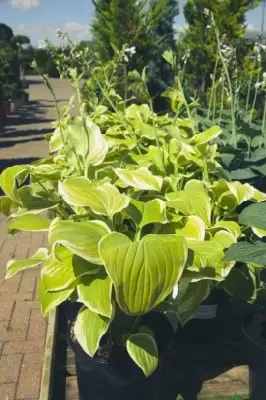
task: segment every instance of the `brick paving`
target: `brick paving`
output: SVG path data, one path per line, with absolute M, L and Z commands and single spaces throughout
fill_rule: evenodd
M 33 254 L 40 247 L 46 245 L 46 238 L 44 233 L 20 233 L 12 237 L 6 234 L 7 219 L 0 215 L 0 364 L 0 400 L 39 400 L 40 387 L 47 323 L 40 314 L 37 290 L 37 283 L 38 271 L 33 269 L 26 271 L 8 280 L 4 279 L 7 261 L 12 258 L 22 259 Z M 37 77 L 30 77 L 29 102 L 21 107 L 17 112 L 8 117 L 4 127 L 0 127 L 0 171 L 4 168 L 18 163 L 23 164 L 47 155 L 48 149 L 47 143 L 44 138 L 44 134 L 52 131 L 51 123 L 55 118 L 55 112 L 49 91 Z M 55 89 L 60 106 L 64 105 L 71 97 L 72 91 L 67 82 L 55 79 L 51 79 L 52 83 Z

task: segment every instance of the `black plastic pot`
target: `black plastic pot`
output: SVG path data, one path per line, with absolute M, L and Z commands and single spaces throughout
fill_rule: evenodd
M 250 378 L 250 395 L 250 400 L 266 400 L 266 310 L 257 312 L 247 318 L 244 325 L 243 332 L 245 337 L 246 343 L 246 347 L 247 355 L 249 360 Z
M 192 319 L 186 323 L 184 327 L 179 326 L 175 337 L 177 342 L 187 344 L 191 343 L 194 344 L 205 344 L 214 342 L 219 337 L 223 335 L 226 324 L 225 320 L 231 311 L 231 304 L 228 295 L 222 290 L 214 289 L 205 301 L 202 302 L 199 308 L 197 315 Z
M 96 357 L 92 358 L 85 353 L 77 341 L 73 340 L 70 334 L 72 323 L 69 324 L 68 341 L 75 355 L 79 395 L 79 400 L 158 400 L 158 389 L 161 364 L 157 369 L 149 378 L 146 378 L 142 371 L 132 360 L 124 348 L 116 346 L 112 347 L 108 359 Z M 158 313 L 154 313 L 146 318 L 145 324 L 154 330 L 158 348 L 161 360 L 173 337 L 171 327 L 165 317 Z
M 63 311 L 65 317 L 69 324 L 75 320 L 80 309 L 83 305 L 82 303 L 76 302 L 72 302 L 69 300 L 65 300 L 61 305 L 61 307 Z

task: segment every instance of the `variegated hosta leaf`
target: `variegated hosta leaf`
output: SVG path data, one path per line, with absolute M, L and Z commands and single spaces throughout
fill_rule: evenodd
M 122 169 L 116 167 L 115 172 L 120 179 L 125 185 L 142 190 L 151 190 L 160 191 L 162 186 L 163 180 L 160 176 L 156 176 L 151 173 L 146 167 L 141 167 L 134 170 Z
M 192 250 L 202 258 L 202 256 L 205 261 L 204 266 L 207 267 L 211 267 L 217 269 L 221 267 L 222 260 L 224 256 L 224 254 L 222 246 L 218 243 L 215 244 L 213 241 L 188 240 L 188 248 Z M 201 265 L 196 265 L 198 264 L 194 261 L 193 265 L 194 265 L 201 268 L 203 266 Z
M 111 319 L 102 316 L 90 310 L 89 308 L 83 307 L 79 312 L 76 320 L 74 326 L 74 331 L 76 338 L 83 349 L 90 357 L 93 357 L 97 351 L 99 347 L 100 341 L 102 337 L 107 331 L 111 322 Z
M 184 236 L 188 238 L 193 238 L 195 239 L 204 240 L 205 236 L 205 231 L 206 227 L 204 222 L 200 217 L 194 216 L 189 216 L 187 219 L 186 225 L 182 228 L 180 229 L 176 229 L 176 234 Z
M 214 231 L 218 230 L 225 230 L 232 234 L 236 240 L 241 234 L 241 230 L 240 227 L 236 222 L 232 221 L 219 221 L 212 227 L 210 229 L 211 233 L 214 229 Z
M 118 212 L 127 207 L 130 201 L 130 198 L 123 194 L 121 194 L 115 186 L 106 182 L 101 182 L 93 183 L 83 177 L 78 177 L 65 180 L 63 183 L 59 183 L 59 193 L 68 204 L 76 206 L 90 207 L 95 214 L 106 215 L 112 218 Z
M 19 202 L 19 200 L 17 196 L 17 187 L 16 183 L 22 184 L 26 178 L 28 174 L 29 165 L 17 165 L 15 166 L 9 167 L 4 170 L 0 176 L 0 185 L 3 191 L 11 200 L 15 202 Z
M 76 160 L 71 149 L 75 148 L 75 153 L 85 161 L 87 166 L 91 165 L 96 166 L 102 163 L 108 151 L 108 146 L 106 141 L 100 131 L 99 127 L 87 117 L 85 122 L 86 128 L 84 128 L 84 123 L 81 117 L 75 117 L 70 120 L 67 126 L 66 131 L 66 138 L 67 142 L 70 146 L 68 157 L 74 158 L 73 159 L 76 164 Z M 69 162 L 72 160 L 68 158 Z
M 41 274 L 44 284 L 49 291 L 58 291 L 67 289 L 77 281 L 77 279 L 84 275 L 91 274 L 96 274 L 100 267 L 92 264 L 76 255 L 66 248 L 62 247 L 56 247 L 55 250 L 55 254 L 50 256 L 46 261 L 42 267 Z
M 7 264 L 7 268 L 6 279 L 12 277 L 19 272 L 20 272 L 26 269 L 35 267 L 42 263 L 47 259 L 48 255 L 48 250 L 44 248 L 40 248 L 33 256 L 23 260 L 10 260 Z
M 154 338 L 151 334 L 145 333 L 138 333 L 136 334 L 130 335 L 126 342 L 126 347 L 129 354 L 133 361 L 141 368 L 144 373 L 146 377 L 150 376 L 156 369 L 158 365 L 158 352 L 156 342 Z
M 79 299 L 82 303 L 92 311 L 106 317 L 111 318 L 112 314 L 112 281 L 103 268 L 102 267 L 97 274 L 88 276 L 82 276 L 79 280 L 77 287 L 77 291 Z
M 133 242 L 125 235 L 118 233 L 111 233 L 101 240 L 99 250 L 106 269 L 113 282 L 117 300 L 121 309 L 127 314 L 132 315 L 141 315 L 150 311 L 164 300 L 171 292 L 181 276 L 187 259 L 187 246 L 185 238 L 177 235 L 148 235 L 144 237 L 139 241 Z
M 266 200 L 266 195 L 254 188 L 248 183 L 243 184 L 237 181 L 235 182 L 228 182 L 223 180 L 213 185 L 213 189 L 217 200 L 221 201 L 226 202 L 226 198 L 230 196 L 230 192 L 234 196 L 237 205 L 239 205 L 246 201 L 252 200 L 260 202 Z
M 58 181 L 60 179 L 61 173 L 61 169 L 58 165 L 54 164 L 44 164 L 42 165 L 36 166 L 32 165 L 30 169 L 30 172 L 32 176 L 37 179 L 42 179 L 54 181 Z
M 72 293 L 74 292 L 75 288 L 66 289 L 61 291 L 55 292 L 49 292 L 45 286 L 43 280 L 44 279 L 39 279 L 38 284 L 38 289 L 39 299 L 43 316 L 46 317 L 47 315 L 51 310 L 59 305 L 69 298 Z
M 128 148 L 128 149 L 132 149 L 136 146 L 137 142 L 137 138 L 135 136 L 133 137 L 122 137 L 124 138 L 109 136 L 110 135 L 105 135 L 105 138 L 110 148 L 118 146 L 122 146 Z
M 215 242 L 223 248 L 221 249 L 226 249 L 230 247 L 232 244 L 237 242 L 237 240 L 233 234 L 229 232 L 224 230 L 219 230 L 214 236 L 211 241 L 214 242 Z
M 51 223 L 51 220 L 48 219 L 39 215 L 31 214 L 25 214 L 14 219 L 9 225 L 7 229 L 8 233 L 12 234 L 16 232 L 17 231 L 48 231 Z
M 57 151 L 61 149 L 63 145 L 62 138 L 60 131 L 60 127 L 57 127 L 51 137 L 49 141 L 49 152 L 52 153 L 56 152 Z
M 145 122 L 147 122 L 148 118 L 151 118 L 152 116 L 151 110 L 147 104 L 138 105 L 134 104 L 131 104 L 126 110 L 126 116 L 127 118 Z
M 254 233 L 256 235 L 260 238 L 262 238 L 266 236 L 266 230 L 264 230 L 256 228 L 252 228 L 252 230 Z
M 128 209 L 128 213 L 135 222 L 142 228 L 146 225 L 153 223 L 159 223 L 164 224 L 168 222 L 166 214 L 166 203 L 159 199 L 155 199 L 147 202 L 143 202 L 139 201 L 133 199 Z
M 195 135 L 190 139 L 190 143 L 192 143 L 198 145 L 209 142 L 213 140 L 219 136 L 222 132 L 222 129 L 218 126 L 214 126 L 201 133 L 199 133 Z
M 79 222 L 55 220 L 51 224 L 49 231 L 49 243 L 54 248 L 57 244 L 61 244 L 77 255 L 94 264 L 101 265 L 102 261 L 98 251 L 98 245 L 101 239 L 111 231 L 104 222 L 100 221 Z
M 186 185 L 184 190 L 176 192 L 165 194 L 168 201 L 167 205 L 174 208 L 179 211 L 186 216 L 197 216 L 201 218 L 208 227 L 211 221 L 211 202 L 207 192 L 205 191 L 203 183 L 199 181 L 195 180 L 190 180 Z
M 9 198 L 10 197 L 5 196 L 1 196 L 0 199 L 0 212 L 7 216 L 11 215 L 12 209 L 16 207 L 16 203 Z

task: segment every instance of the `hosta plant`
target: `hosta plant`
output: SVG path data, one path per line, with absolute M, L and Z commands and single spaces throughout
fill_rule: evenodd
M 225 260 L 234 261 L 238 263 L 238 268 L 235 269 L 234 273 L 237 281 L 242 281 L 246 289 L 245 294 L 242 290 L 242 299 L 249 301 L 256 301 L 259 305 L 263 303 L 265 307 L 266 283 L 265 277 L 266 255 L 266 246 L 265 242 L 266 232 L 266 203 L 262 201 L 262 203 L 250 205 L 243 210 L 239 216 L 239 221 L 241 224 L 246 226 L 246 230 L 250 230 L 250 234 L 241 241 L 232 245 L 226 253 Z M 236 284 L 231 287 L 229 282 L 229 287 L 236 291 L 238 297 L 240 294 Z
M 144 316 L 152 312 L 162 313 L 176 330 L 178 320 L 183 324 L 194 315 L 201 301 L 205 299 L 214 286 L 221 285 L 234 269 L 235 262 L 224 260 L 224 251 L 246 234 L 238 222 L 237 207 L 245 201 L 261 202 L 266 196 L 248 184 L 225 181 L 218 161 L 217 146 L 211 142 L 222 132 L 218 126 L 203 132 L 196 131 L 193 120 L 154 114 L 148 105 L 132 105 L 115 110 L 100 105 L 88 115 L 81 106 L 81 116 L 72 118 L 66 109 L 57 122 L 54 132 L 49 135 L 50 156 L 32 164 L 9 167 L 1 173 L 0 182 L 4 195 L 0 200 L 0 208 L 9 218 L 8 232 L 13 235 L 20 231 L 47 232 L 49 249 L 42 248 L 25 260 L 8 261 L 6 278 L 10 278 L 22 270 L 40 265 L 39 294 L 42 311 L 45 317 L 50 310 L 68 299 L 83 303 L 74 324 L 74 333 L 82 348 L 92 357 L 97 354 L 103 338 L 110 345 L 115 343 L 126 348 L 130 356 L 148 377 L 158 365 L 158 351 L 154 334 L 144 323 Z

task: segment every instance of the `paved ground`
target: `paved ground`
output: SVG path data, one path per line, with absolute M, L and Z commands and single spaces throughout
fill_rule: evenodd
M 11 258 L 25 258 L 35 252 L 37 248 L 46 245 L 46 239 L 43 233 L 25 233 L 9 237 L 6 233 L 6 218 L 0 215 L 0 350 L 0 400 L 37 400 L 39 396 L 44 348 L 47 324 L 43 319 L 39 310 L 39 305 L 36 287 L 38 271 L 34 270 L 28 270 L 10 280 L 4 281 L 6 262 Z M 9 116 L 4 128 L 0 128 L 0 170 L 10 165 L 27 163 L 34 159 L 46 156 L 48 147 L 44 137 L 45 133 L 51 132 L 51 122 L 56 118 L 52 99 L 48 90 L 38 78 L 31 76 L 29 91 L 30 101 L 19 109 L 19 113 Z M 73 95 L 70 87 L 66 82 L 55 79 L 51 79 L 61 107 Z

